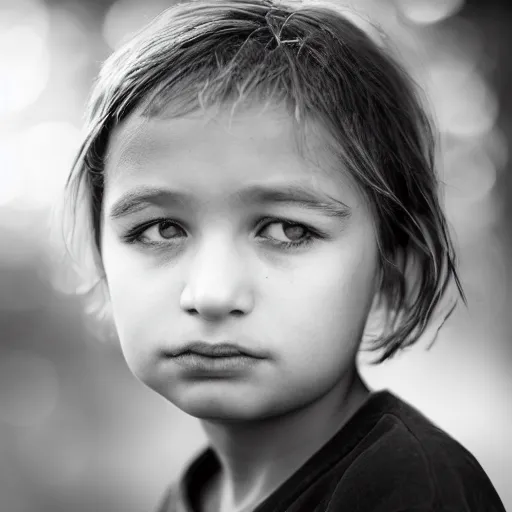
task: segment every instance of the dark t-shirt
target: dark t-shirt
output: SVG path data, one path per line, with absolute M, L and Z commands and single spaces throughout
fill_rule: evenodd
M 339 431 L 286 481 L 254 510 L 254 512 L 457 512 L 506 512 L 496 491 L 482 468 L 473 455 L 458 442 L 438 427 L 412 406 L 387 390 L 373 392 L 367 400 Z M 201 512 L 197 504 L 200 492 L 204 485 L 220 468 L 218 460 L 213 451 L 208 447 L 186 469 L 180 480 L 171 486 L 157 512 Z

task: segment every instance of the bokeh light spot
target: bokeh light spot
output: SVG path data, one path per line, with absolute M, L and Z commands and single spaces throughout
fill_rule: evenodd
M 487 132 L 492 129 L 497 120 L 498 108 L 496 99 L 482 77 L 475 71 L 470 63 L 453 60 L 446 60 L 431 65 L 429 72 L 429 83 L 430 93 L 439 128 L 442 132 L 461 137 L 473 137 Z
M 467 200 L 476 201 L 487 195 L 493 187 L 496 181 L 496 169 L 492 161 L 486 151 L 481 148 L 463 145 L 461 144 L 447 151 L 445 157 L 445 165 L 446 173 L 445 178 L 447 194 L 458 197 L 462 197 Z
M 397 0 L 397 4 L 404 16 L 411 21 L 418 24 L 430 24 L 438 22 L 452 16 L 462 8 L 464 0 Z
M 66 122 L 43 122 L 15 134 L 4 141 L 0 146 L 0 160 L 7 164 L 1 169 L 2 177 L 8 185 L 0 194 L 0 204 L 16 203 L 16 209 L 24 208 L 29 211 L 51 205 L 62 190 L 80 141 L 80 130 L 70 123 Z
M 47 43 L 47 38 L 49 27 L 49 14 L 43 2 L 34 0 L 4 1 L 0 7 L 0 63 L 0 115 L 10 114 L 21 110 L 29 106 L 36 101 L 48 83 L 50 58 Z

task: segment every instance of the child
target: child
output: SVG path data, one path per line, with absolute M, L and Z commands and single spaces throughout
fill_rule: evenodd
M 428 119 L 405 72 L 383 49 L 333 7 L 305 1 L 229 0 L 191 2 L 170 8 L 109 59 L 103 67 L 91 99 L 86 137 L 67 185 L 67 198 L 77 227 L 88 229 L 91 247 L 77 246 L 77 257 L 93 254 L 97 281 L 88 291 L 106 295 L 100 310 L 111 315 L 129 368 L 138 379 L 187 413 L 200 419 L 210 444 L 163 497 L 159 511 L 221 512 L 342 511 L 352 512 L 505 511 L 496 492 L 477 460 L 461 445 L 389 390 L 370 390 L 359 374 L 355 358 L 370 325 L 384 321 L 372 347 L 381 351 L 378 364 L 414 343 L 431 323 L 451 281 L 465 299 L 455 268 L 452 244 L 437 195 L 433 137 Z M 76 245 L 88 240 L 85 236 L 73 239 Z

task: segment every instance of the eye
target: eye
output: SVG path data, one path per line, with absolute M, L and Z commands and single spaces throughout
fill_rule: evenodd
M 269 221 L 259 229 L 259 234 L 274 228 L 271 236 L 262 236 L 270 245 L 284 249 L 292 249 L 297 248 L 311 244 L 316 239 L 324 238 L 321 233 L 315 231 L 305 225 L 284 219 L 266 217 L 259 222 Z M 178 244 L 180 238 L 187 235 L 186 231 L 173 221 L 166 219 L 156 219 L 151 222 L 135 227 L 122 237 L 127 243 L 138 244 L 145 246 L 159 247 L 172 246 Z
M 279 248 L 287 250 L 292 250 L 302 248 L 310 245 L 317 239 L 324 238 L 320 233 L 314 231 L 305 225 L 284 219 L 271 218 L 269 222 L 265 225 L 261 231 L 263 231 L 267 228 L 276 225 L 283 226 L 274 232 L 279 236 L 279 232 L 284 233 L 284 237 L 293 239 L 289 241 L 278 240 L 278 238 L 273 236 L 269 237 L 263 237 L 268 239 L 270 244 Z
M 284 235 L 285 238 L 291 239 L 291 241 L 297 243 L 298 239 L 302 238 L 308 233 L 308 229 L 304 226 L 300 224 L 284 221 L 275 221 L 269 223 L 265 225 L 262 231 L 267 230 L 267 232 L 272 232 L 271 239 L 278 239 Z M 279 228 L 272 230 L 267 228 L 275 227 L 279 226 Z M 286 244 L 289 240 L 278 240 Z
M 138 244 L 146 246 L 161 246 L 174 244 L 174 239 L 179 237 L 180 233 L 185 234 L 187 233 L 176 223 L 168 219 L 154 219 L 153 221 L 136 226 L 123 235 L 122 238 L 125 242 L 132 244 Z
M 160 237 L 166 240 L 169 240 L 175 237 L 177 232 L 182 231 L 177 224 L 167 220 L 163 220 L 149 227 L 143 232 L 147 238 L 151 239 L 155 237 L 151 235 L 152 230 L 156 238 Z

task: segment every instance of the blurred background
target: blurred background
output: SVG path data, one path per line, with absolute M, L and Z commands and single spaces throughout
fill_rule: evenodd
M 117 343 L 93 339 L 80 299 L 59 290 L 60 269 L 46 227 L 50 209 L 60 193 L 82 133 L 83 112 L 88 92 L 102 61 L 132 33 L 173 2 L 169 0 L 0 0 L 0 512 L 91 512 L 139 512 L 153 510 L 166 487 L 187 460 L 201 448 L 205 440 L 198 423 L 140 384 L 128 371 Z M 431 350 L 421 343 L 388 363 L 373 368 L 361 357 L 362 373 L 373 388 L 388 388 L 412 403 L 463 444 L 476 456 L 498 490 L 507 510 L 512 510 L 512 275 L 512 182 L 509 149 L 512 138 L 512 64 L 511 56 L 512 2 L 489 0 L 351 0 L 352 8 L 380 24 L 428 96 L 440 129 L 443 152 L 441 170 L 445 188 L 446 209 L 460 255 L 460 271 L 470 308 L 459 307 L 443 328 Z

